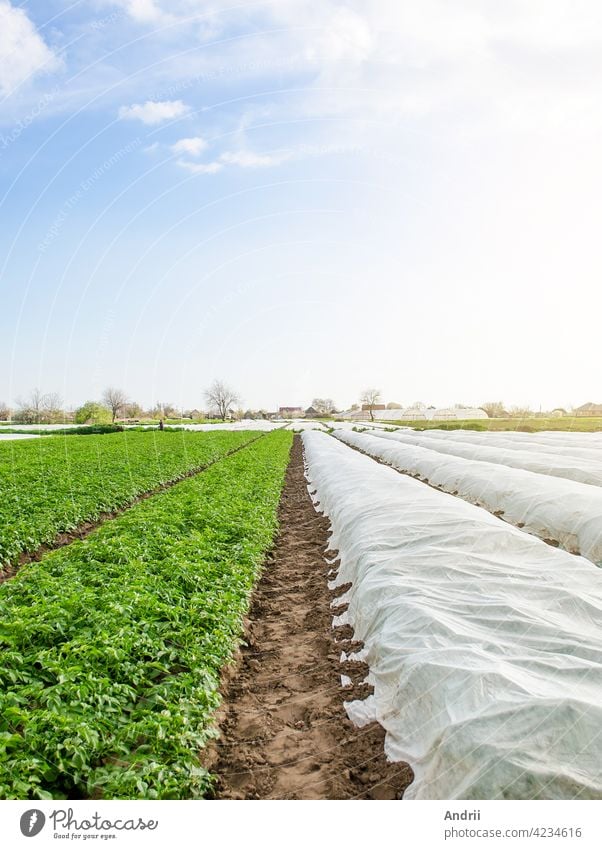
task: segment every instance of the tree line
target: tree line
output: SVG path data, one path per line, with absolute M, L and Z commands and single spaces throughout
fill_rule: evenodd
M 207 418 L 225 420 L 229 418 L 267 418 L 271 413 L 264 409 L 242 409 L 240 395 L 223 381 L 215 380 L 203 393 L 205 404 L 203 410 L 178 408 L 170 402 L 159 401 L 150 408 L 145 409 L 122 390 L 111 385 L 105 389 L 98 400 L 89 400 L 73 411 L 65 411 L 61 398 L 57 393 L 45 393 L 36 388 L 24 399 L 18 399 L 14 410 L 0 400 L 0 421 L 11 421 L 17 424 L 54 424 L 72 421 L 78 424 L 109 424 L 121 420 L 137 421 L 147 419 L 158 420 L 179 419 L 202 420 Z M 490 401 L 479 405 L 491 418 L 526 418 L 550 413 L 536 413 L 526 406 L 506 408 L 502 401 Z M 361 391 L 359 398 L 360 403 L 374 420 L 376 409 L 381 406 L 382 390 L 372 387 Z M 339 411 L 332 398 L 313 398 L 310 409 L 313 416 L 328 417 L 335 415 Z M 401 404 L 388 402 L 386 409 L 403 409 Z M 421 401 L 409 406 L 417 408 L 427 408 Z M 569 414 L 567 410 L 558 407 L 553 413 Z M 360 404 L 352 404 L 351 411 L 360 410 Z M 464 405 L 456 404 L 456 409 L 462 409 Z

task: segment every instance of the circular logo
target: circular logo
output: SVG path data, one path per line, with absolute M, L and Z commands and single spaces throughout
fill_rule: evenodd
M 23 813 L 20 820 L 20 828 L 23 835 L 28 837 L 32 837 L 38 835 L 45 825 L 45 815 L 40 809 L 30 809 Z

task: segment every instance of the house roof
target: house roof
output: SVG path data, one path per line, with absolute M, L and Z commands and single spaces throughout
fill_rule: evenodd
M 576 407 L 576 412 L 591 412 L 602 413 L 602 404 L 596 404 L 589 402 L 577 408 Z

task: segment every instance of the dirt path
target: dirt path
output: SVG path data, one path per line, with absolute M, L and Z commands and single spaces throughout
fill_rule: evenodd
M 290 798 L 297 799 L 400 798 L 413 776 L 407 764 L 388 764 L 383 753 L 384 730 L 376 724 L 357 730 L 346 716 L 342 700 L 367 697 L 371 689 L 361 683 L 368 669 L 361 663 L 339 664 L 340 651 L 358 647 L 348 626 L 336 633 L 331 630 L 333 594 L 328 591 L 327 576 L 330 569 L 323 556 L 327 545 L 328 521 L 315 512 L 304 479 L 301 437 L 296 435 L 279 509 L 280 531 L 253 598 L 246 637 L 248 645 L 242 649 L 237 667 L 232 669 L 224 686 L 224 702 L 218 716 L 222 736 L 205 763 L 219 775 L 216 798 Z M 340 674 L 348 675 L 355 684 L 342 689 Z

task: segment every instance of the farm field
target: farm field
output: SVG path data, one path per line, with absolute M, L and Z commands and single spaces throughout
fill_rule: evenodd
M 102 514 L 124 507 L 139 495 L 215 461 L 228 452 L 239 448 L 260 434 L 248 430 L 241 433 L 220 432 L 211 434 L 140 432 L 85 436 L 47 437 L 15 443 L 9 441 L 0 443 L 0 567 L 10 564 L 23 552 L 34 551 L 41 545 L 53 543 L 58 534 L 71 531 L 83 523 L 96 521 Z
M 348 422 L 295 420 L 253 430 L 213 425 L 208 432 L 130 432 L 100 436 L 53 436 L 1 447 L 12 505 L 0 509 L 2 545 L 13 559 L 23 552 L 23 530 L 29 527 L 32 547 L 98 515 L 100 524 L 22 568 L 0 586 L 0 646 L 5 662 L 0 677 L 0 794 L 1 798 L 171 798 L 602 799 L 602 570 L 602 436 L 591 433 L 498 433 L 434 430 L 427 433 Z M 119 514 L 105 515 L 108 483 Z M 135 504 L 137 492 L 152 494 Z
M 574 554 L 582 554 L 598 566 L 602 566 L 602 489 L 561 478 L 551 480 L 549 476 L 511 467 L 501 468 L 498 464 L 442 454 L 435 450 L 388 439 L 366 433 L 334 431 L 336 438 L 376 459 L 448 493 L 456 495 L 525 530 L 562 547 Z
M 0 765 L 0 795 L 4 798 L 63 798 L 82 795 L 116 798 L 188 798 L 200 796 L 210 788 L 209 774 L 199 764 L 198 751 L 211 735 L 212 714 L 217 705 L 220 669 L 231 657 L 241 632 L 250 592 L 275 530 L 276 510 L 292 437 L 288 433 L 274 433 L 160 494 L 138 504 L 88 536 L 29 565 L 0 587 L 2 670 L 0 674 L 0 703 L 2 754 Z
M 550 431 L 563 432 L 602 432 L 602 418 L 596 417 L 565 416 L 554 418 L 530 418 L 526 419 L 510 418 L 491 418 L 487 420 L 477 419 L 456 420 L 452 423 L 438 420 L 425 421 L 407 420 L 396 420 L 390 423 L 395 425 L 426 430 L 434 429 L 457 430 L 463 429 L 488 432 L 497 431 L 530 432 Z
M 304 437 L 309 479 L 317 506 L 330 519 L 333 535 L 329 546 L 339 552 L 340 564 L 334 584 L 347 589 L 339 600 L 349 604 L 334 623 L 353 626 L 356 640 L 364 642 L 359 657 L 369 665 L 373 696 L 348 704 L 349 714 L 360 724 L 376 719 L 386 730 L 385 750 L 391 759 L 410 762 L 415 776 L 404 797 L 412 799 L 501 798 L 602 798 L 602 756 L 600 730 L 602 695 L 602 572 L 587 560 L 556 549 L 459 498 L 441 492 L 375 462 L 325 434 L 307 433 Z
M 590 457 L 574 456 L 571 452 L 577 437 L 568 444 L 564 443 L 552 444 L 541 447 L 526 447 L 520 437 L 516 436 L 516 442 L 510 447 L 502 447 L 488 444 L 486 434 L 477 442 L 464 439 L 456 440 L 453 433 L 446 438 L 438 438 L 426 434 L 405 430 L 400 430 L 393 433 L 385 432 L 379 433 L 382 438 L 406 444 L 432 449 L 440 453 L 471 460 L 479 460 L 518 469 L 524 469 L 537 473 L 566 479 L 596 486 L 602 486 L 602 451 L 596 450 L 597 438 L 593 435 L 589 436 L 593 453 Z M 583 436 L 580 435 L 578 444 L 582 445 Z

